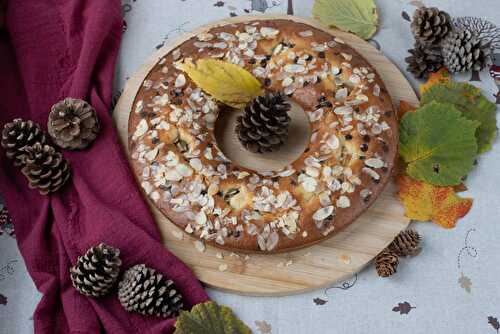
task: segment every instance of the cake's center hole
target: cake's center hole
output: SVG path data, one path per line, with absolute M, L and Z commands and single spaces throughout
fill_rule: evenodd
M 292 107 L 289 113 L 291 119 L 287 141 L 284 144 L 278 151 L 267 153 L 253 153 L 245 149 L 243 145 L 241 144 L 235 131 L 238 116 L 243 115 L 243 110 L 223 110 L 218 117 L 215 127 L 215 137 L 218 145 L 227 158 L 237 165 L 258 171 L 272 171 L 279 170 L 293 162 L 302 154 L 309 144 L 310 136 L 310 127 L 308 118 L 305 112 L 299 105 L 292 101 L 288 101 Z

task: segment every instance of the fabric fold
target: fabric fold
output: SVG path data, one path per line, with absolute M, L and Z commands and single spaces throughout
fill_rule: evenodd
M 70 97 L 85 99 L 95 108 L 102 125 L 100 135 L 90 148 L 84 151 L 62 152 L 72 166 L 72 177 L 62 191 L 45 198 L 29 188 L 23 176 L 0 150 L 0 188 L 13 219 L 19 246 L 31 276 L 43 296 L 34 316 L 35 332 L 40 333 L 158 333 L 173 332 L 175 319 L 156 319 L 128 313 L 121 307 L 115 294 L 96 300 L 82 296 L 72 287 L 68 268 L 92 245 L 102 242 L 120 248 L 124 269 L 142 262 L 173 279 L 184 297 L 185 304 L 190 307 L 207 299 L 207 295 L 190 270 L 163 246 L 156 226 L 135 182 L 119 144 L 115 128 L 108 110 L 111 100 L 113 76 L 122 30 L 121 5 L 119 1 L 53 0 L 10 0 L 7 9 L 7 32 L 0 33 L 0 126 L 18 117 L 37 121 L 45 130 L 50 107 L 60 99 Z

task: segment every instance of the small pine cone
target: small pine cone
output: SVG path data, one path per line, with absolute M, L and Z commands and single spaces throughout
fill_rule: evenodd
M 90 248 L 83 256 L 79 256 L 76 265 L 70 268 L 70 276 L 74 287 L 82 294 L 91 297 L 100 297 L 106 295 L 116 283 L 120 271 L 121 261 L 119 257 L 120 253 L 119 249 L 101 243 L 98 245 Z
M 449 14 L 434 7 L 429 8 L 425 7 L 422 7 L 417 9 L 414 13 L 411 25 L 412 32 L 416 41 L 425 44 L 439 44 L 452 30 L 452 25 L 451 18 Z
M 288 134 L 288 127 L 291 120 L 287 113 L 291 109 L 291 105 L 285 101 L 285 97 L 280 93 L 267 93 L 267 94 L 256 98 L 249 104 L 245 107 L 244 115 L 239 117 L 237 123 L 236 132 L 240 141 L 247 150 L 256 153 L 260 153 L 276 151 L 283 145 L 287 138 Z
M 411 55 L 405 59 L 408 65 L 407 70 L 413 74 L 416 78 L 420 79 L 422 78 L 427 79 L 431 73 L 437 72 L 443 65 L 443 58 L 441 54 L 441 48 L 438 46 L 427 46 L 423 44 L 416 42 L 413 49 L 407 50 Z
M 179 293 L 172 280 L 164 278 L 162 274 L 158 273 L 153 269 L 147 267 L 143 264 L 139 264 L 127 270 L 119 284 L 118 296 L 121 304 L 128 312 L 137 312 L 143 315 L 153 315 L 159 317 L 167 318 L 177 316 L 179 312 L 183 307 L 183 299 L 181 294 Z
M 12 220 L 9 213 L 7 208 L 3 207 L 0 211 L 0 234 L 1 236 L 4 232 L 13 237 L 15 236 L 14 228 L 13 225 Z
M 1 145 L 5 150 L 7 158 L 14 160 L 14 166 L 23 166 L 25 153 L 22 149 L 26 146 L 31 146 L 38 142 L 43 145 L 47 142 L 47 138 L 38 124 L 30 120 L 25 121 L 21 119 L 15 119 L 10 123 L 6 123 L 2 131 Z
M 492 50 L 490 43 L 481 39 L 470 30 L 464 28 L 460 29 L 457 29 L 448 36 L 442 43 L 442 52 L 444 60 L 444 65 L 453 73 L 460 72 L 464 72 L 472 70 L 479 71 L 486 67 L 490 63 Z
M 380 277 L 388 277 L 396 273 L 399 260 L 398 256 L 393 252 L 387 249 L 378 254 L 375 260 L 375 267 L 377 272 Z
M 48 126 L 48 131 L 54 142 L 63 149 L 68 149 L 72 150 L 85 148 L 94 141 L 98 134 L 99 130 L 99 124 L 96 112 L 90 104 L 82 100 L 70 98 L 66 98 L 53 106 L 49 115 Z
M 388 248 L 398 256 L 413 256 L 418 254 L 421 250 L 420 245 L 421 237 L 417 231 L 411 229 L 400 232 L 389 246 Z
M 25 165 L 22 169 L 22 173 L 28 178 L 30 188 L 39 190 L 40 194 L 45 195 L 56 191 L 60 189 L 70 177 L 70 168 L 68 163 L 59 151 L 58 153 L 52 146 L 37 143 L 32 146 L 27 146 L 24 148 L 25 156 Z

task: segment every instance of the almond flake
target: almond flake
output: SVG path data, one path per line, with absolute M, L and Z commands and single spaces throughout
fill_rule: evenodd
M 312 216 L 314 220 L 319 221 L 325 220 L 327 218 L 332 215 L 332 214 L 335 209 L 332 204 L 328 206 L 325 206 L 325 207 L 318 210 Z
M 197 34 L 197 39 L 200 41 L 204 42 L 212 40 L 214 37 L 215 36 L 209 33 L 202 33 L 198 35 Z
M 175 81 L 175 86 L 176 88 L 180 88 L 184 86 L 186 83 L 186 79 L 184 75 L 182 73 L 178 75 Z
M 198 172 L 200 172 L 203 168 L 203 166 L 201 160 L 198 158 L 194 158 L 190 160 L 189 163 L 192 168 Z
M 312 177 L 316 177 L 315 178 L 319 176 L 319 170 L 313 167 L 307 166 L 305 170 L 306 174 Z
M 291 85 L 293 82 L 294 81 L 292 77 L 288 77 L 286 78 L 282 81 L 282 85 L 283 87 L 287 87 Z
M 313 32 L 310 30 L 305 30 L 307 31 L 302 31 L 298 33 L 300 35 L 298 36 L 304 37 L 304 38 L 313 36 Z
M 284 68 L 285 72 L 290 73 L 304 73 L 306 70 L 305 66 L 297 64 L 288 64 L 284 66 Z
M 346 208 L 350 207 L 350 201 L 348 197 L 343 195 L 338 198 L 336 203 L 339 208 Z
M 267 27 L 262 27 L 260 30 L 261 35 L 266 38 L 268 39 L 276 37 L 279 33 L 279 30 L 273 28 Z
M 326 143 L 330 149 L 335 150 L 340 146 L 340 144 L 339 140 L 335 135 L 331 135 L 327 140 Z
M 381 159 L 377 158 L 370 158 L 365 160 L 365 165 L 369 167 L 376 168 L 381 168 L 384 166 L 384 162 Z
M 352 59 L 352 55 L 350 54 L 345 53 L 341 53 L 341 54 L 344 58 L 345 59 L 348 61 L 351 61 Z
M 371 168 L 363 167 L 361 171 L 367 174 L 372 178 L 375 180 L 379 180 L 380 179 L 380 175 L 372 169 Z
M 185 232 L 190 234 L 194 232 L 193 228 L 192 228 L 191 224 L 187 224 L 187 225 L 184 230 Z
M 147 131 L 149 127 L 147 122 L 146 119 L 142 119 L 138 124 L 136 128 L 136 130 L 133 135 L 134 139 L 136 139 L 144 135 Z

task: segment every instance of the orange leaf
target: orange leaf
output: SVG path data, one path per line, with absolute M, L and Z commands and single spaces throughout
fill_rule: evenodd
M 401 99 L 399 106 L 398 114 L 397 115 L 399 120 L 401 120 L 404 115 L 408 112 L 412 112 L 416 110 L 417 108 L 409 103 L 409 102 L 402 100 Z
M 398 194 L 404 205 L 405 209 L 405 215 L 409 218 L 421 221 L 431 221 L 445 228 L 454 228 L 458 219 L 464 217 L 469 211 L 472 205 L 473 200 L 469 198 L 462 198 L 456 195 L 453 187 L 439 187 L 415 180 L 406 175 L 402 175 L 398 178 L 399 190 Z
M 431 74 L 429 78 L 425 84 L 420 85 L 420 93 L 421 95 L 425 93 L 428 89 L 432 87 L 433 85 L 446 83 L 451 82 L 452 78 L 449 72 L 446 68 L 442 67 L 438 72 L 432 73 Z
M 467 186 L 463 183 L 460 184 L 455 186 L 453 186 L 453 188 L 456 193 L 463 192 L 468 190 Z

